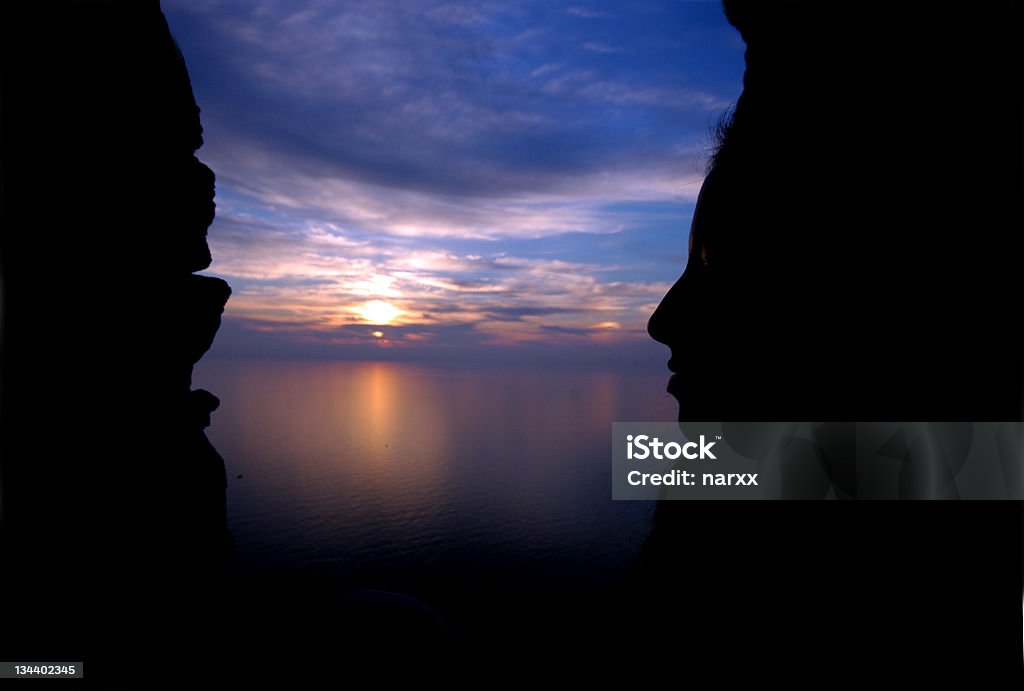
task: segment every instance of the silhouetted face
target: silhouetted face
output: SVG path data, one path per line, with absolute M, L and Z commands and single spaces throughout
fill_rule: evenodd
M 708 386 L 708 371 L 712 366 L 705 339 L 708 335 L 700 315 L 715 301 L 714 286 L 714 269 L 708 237 L 713 232 L 715 220 L 710 198 L 714 193 L 715 176 L 712 172 L 706 179 L 697 200 L 690 230 L 688 260 L 683 274 L 669 290 L 649 320 L 648 331 L 652 338 L 670 347 L 672 353 L 667 367 L 673 372 L 667 389 L 680 403 L 680 419 L 693 419 L 700 407 L 692 397 Z
M 784 362 L 795 353 L 791 346 L 782 347 L 785 337 L 779 330 L 779 306 L 785 304 L 783 287 L 797 270 L 789 265 L 782 268 L 773 253 L 790 254 L 794 247 L 778 240 L 786 234 L 762 217 L 764 206 L 760 197 L 743 182 L 742 172 L 714 169 L 707 176 L 697 200 L 689 237 L 689 255 L 684 273 L 668 292 L 648 322 L 648 331 L 653 338 L 671 347 L 670 370 L 674 373 L 667 388 L 680 404 L 680 420 L 730 420 L 748 411 L 753 415 L 777 403 L 779 367 L 792 371 Z

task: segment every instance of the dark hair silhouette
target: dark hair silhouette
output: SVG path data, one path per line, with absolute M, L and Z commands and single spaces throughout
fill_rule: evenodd
M 714 168 L 720 159 L 724 157 L 727 153 L 728 142 L 730 137 L 730 132 L 733 125 L 735 112 L 734 108 L 729 108 L 720 116 L 712 128 L 710 132 L 712 140 L 708 152 L 705 170 L 705 174 L 710 173 Z

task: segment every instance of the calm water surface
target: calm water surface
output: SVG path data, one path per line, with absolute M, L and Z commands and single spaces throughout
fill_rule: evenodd
M 667 371 L 656 365 L 640 372 L 515 367 L 502 369 L 443 367 L 377 362 L 254 362 L 204 361 L 197 369 L 194 385 L 214 392 L 223 401 L 207 433 L 227 463 L 229 525 L 235 541 L 238 572 L 244 578 L 279 582 L 322 583 L 412 591 L 434 584 L 533 586 L 557 590 L 606 589 L 619 577 L 648 532 L 652 505 L 610 500 L 610 442 L 612 421 L 675 419 L 676 405 L 664 392 Z

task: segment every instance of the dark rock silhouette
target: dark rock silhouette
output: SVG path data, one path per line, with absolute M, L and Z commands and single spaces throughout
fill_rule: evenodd
M 121 681 L 151 686 L 185 672 L 163 664 L 154 669 L 154 657 L 187 651 L 198 671 L 214 652 L 231 552 L 226 526 L 224 464 L 203 433 L 218 400 L 210 393 L 191 390 L 192 367 L 210 347 L 230 290 L 223 280 L 193 274 L 211 264 L 205 233 L 214 216 L 214 174 L 194 156 L 203 134 L 185 65 L 156 0 L 108 0 L 95 2 L 7 3 L 3 9 L 3 328 L 2 417 L 4 584 L 2 656 L 6 660 L 87 660 L 87 678 L 99 684 Z
M 971 420 L 1020 421 L 1022 414 L 1022 340 L 1015 327 L 1022 290 L 1021 8 L 1019 3 L 908 5 L 726 1 L 725 12 L 747 43 L 744 87 L 700 195 L 687 268 L 650 320 L 649 333 L 672 348 L 673 392 L 683 420 Z M 630 583 L 626 625 L 643 632 L 647 651 L 683 650 L 700 664 L 687 666 L 690 677 L 795 679 L 892 684 L 1019 684 L 1021 680 L 1021 509 L 1018 502 L 860 502 L 666 503 L 658 507 L 655 528 Z M 825 444 L 845 444 L 842 425 L 831 425 Z

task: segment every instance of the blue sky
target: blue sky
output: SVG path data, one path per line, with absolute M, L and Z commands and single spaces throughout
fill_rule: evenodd
M 333 2 L 163 0 L 163 7 L 188 65 L 206 133 L 202 158 L 217 174 L 217 218 L 209 232 L 214 263 L 209 272 L 226 278 L 234 289 L 217 348 L 234 354 L 362 358 L 379 356 L 428 359 L 443 354 L 531 349 L 537 352 L 619 351 L 647 341 L 645 320 L 684 266 L 687 231 L 704 167 L 711 127 L 742 90 L 743 44 L 716 2 L 432 2 L 424 0 Z

